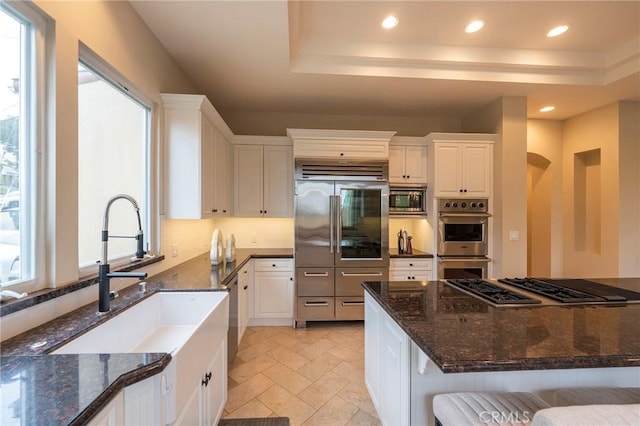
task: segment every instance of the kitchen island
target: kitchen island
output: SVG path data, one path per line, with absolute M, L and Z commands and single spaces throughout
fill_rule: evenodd
M 584 305 L 540 305 L 524 307 L 498 307 L 459 290 L 443 282 L 417 282 L 367 282 L 363 284 L 365 291 L 365 374 L 367 387 L 381 418 L 389 422 L 415 425 L 434 424 L 431 403 L 433 396 L 439 393 L 462 391 L 528 391 L 537 393 L 548 401 L 554 389 L 575 386 L 640 386 L 640 337 L 636 331 L 640 320 L 640 304 Z M 598 280 L 602 283 L 640 292 L 640 278 Z

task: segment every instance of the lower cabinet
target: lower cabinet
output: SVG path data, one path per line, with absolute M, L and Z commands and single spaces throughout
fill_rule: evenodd
M 209 363 L 203 371 L 198 383 L 195 384 L 183 410 L 175 423 L 177 425 L 188 425 L 209 426 L 216 425 L 221 418 L 227 399 L 227 338 L 218 346 Z
M 125 424 L 124 419 L 124 392 L 119 392 L 105 407 L 88 422 L 88 426 L 119 426 Z
M 433 275 L 433 259 L 427 258 L 390 258 L 389 273 L 389 280 L 394 281 L 430 280 L 435 279 Z
M 365 292 L 365 382 L 379 417 L 383 425 L 410 425 L 410 352 L 410 342 L 409 338 L 393 319 L 384 312 L 380 306 L 369 294 Z
M 248 325 L 249 318 L 252 314 L 253 310 L 249 303 L 250 299 L 250 294 L 253 290 L 253 261 L 251 260 L 242 267 L 238 273 L 238 342 L 239 344 Z
M 294 282 L 293 263 L 291 259 L 254 259 L 253 299 L 253 314 L 249 321 L 249 325 L 267 326 L 272 325 L 291 325 L 293 321 Z

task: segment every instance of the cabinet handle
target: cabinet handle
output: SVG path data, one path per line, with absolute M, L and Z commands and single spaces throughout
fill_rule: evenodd
M 272 267 L 276 267 L 276 264 L 272 264 Z
M 458 191 L 462 193 L 463 191 L 463 189 L 461 189 Z
M 464 189 L 465 194 L 467 191 L 467 189 Z
M 407 175 L 406 178 L 409 179 L 410 177 L 410 175 Z
M 217 212 L 217 209 L 212 209 L 212 212 L 215 213 Z
M 293 277 L 290 277 L 289 280 L 292 281 L 293 281 Z
M 327 302 L 316 302 L 310 301 L 312 302 L 305 302 L 304 305 L 306 307 L 325 307 L 329 306 L 329 303 Z
M 228 211 L 225 209 L 224 208 L 223 213 L 226 213 Z
M 383 275 L 382 272 L 364 273 L 351 273 L 341 272 L 342 276 L 347 277 L 360 277 L 377 276 L 381 276 Z
M 267 210 L 264 210 L 264 214 L 267 214 Z
M 343 303 L 342 301 L 342 306 L 357 306 L 364 305 L 364 302 L 362 301 L 344 301 Z
M 410 268 L 411 267 L 415 265 L 413 263 L 409 263 Z
M 243 290 L 247 290 L 248 289 L 248 285 L 245 285 L 243 288 Z
M 340 153 L 340 156 L 344 156 L 344 153 Z
M 328 277 L 329 273 L 328 272 L 316 273 L 304 272 L 303 276 L 304 275 L 306 277 Z

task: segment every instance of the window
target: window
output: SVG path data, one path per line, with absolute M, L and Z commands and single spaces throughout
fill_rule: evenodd
M 81 59 L 78 66 L 78 219 L 79 263 L 81 270 L 95 264 L 101 257 L 101 234 L 106 205 L 111 198 L 118 194 L 128 194 L 138 202 L 146 242 L 149 238 L 150 222 L 149 181 L 150 124 L 151 110 L 148 103 L 130 89 L 131 85 L 92 54 L 81 48 Z M 127 260 L 135 253 L 136 240 L 116 237 L 136 236 L 138 224 L 133 206 L 126 200 L 117 200 L 110 208 L 108 225 L 110 238 L 108 246 L 108 261 Z
M 37 170 L 35 153 L 39 142 L 37 137 L 39 130 L 36 126 L 38 113 L 37 102 L 44 90 L 41 84 L 37 84 L 43 62 L 43 21 L 28 7 L 19 4 L 12 7 L 0 2 L 0 56 L 2 63 L 0 67 L 0 287 L 24 283 L 26 285 L 33 283 L 35 279 L 36 249 L 35 239 L 36 231 Z

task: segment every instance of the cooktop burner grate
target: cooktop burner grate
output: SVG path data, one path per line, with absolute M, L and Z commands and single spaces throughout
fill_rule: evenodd
M 512 285 L 541 295 L 558 301 L 564 303 L 593 302 L 602 302 L 606 301 L 605 299 L 588 293 L 533 278 L 510 278 L 506 279 L 499 279 L 498 281 L 503 283 Z
M 532 298 L 480 279 L 450 279 L 446 282 L 454 286 L 467 291 L 480 297 L 490 301 L 496 304 L 537 304 L 541 303 L 540 301 Z

